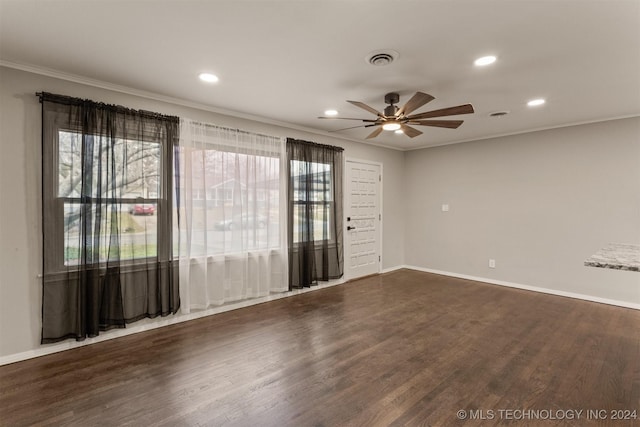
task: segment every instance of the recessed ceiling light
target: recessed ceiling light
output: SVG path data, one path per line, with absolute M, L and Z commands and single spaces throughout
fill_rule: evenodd
M 545 100 L 541 98 L 537 99 L 534 99 L 529 101 L 527 104 L 530 107 L 543 105 L 545 102 Z
M 338 111 L 337 110 L 329 109 L 331 110 L 327 110 L 323 113 L 327 116 L 334 116 L 338 115 Z
M 210 73 L 200 73 L 199 76 L 200 80 L 210 83 L 218 82 L 219 78 L 215 75 Z
M 495 62 L 497 57 L 493 56 L 485 56 L 475 60 L 474 63 L 477 66 L 484 66 L 489 65 Z

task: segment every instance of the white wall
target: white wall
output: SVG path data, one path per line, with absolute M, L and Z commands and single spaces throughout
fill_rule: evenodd
M 402 211 L 402 193 L 393 190 L 402 187 L 404 180 L 404 152 L 396 151 L 238 118 L 216 114 L 210 112 L 113 91 L 7 68 L 0 67 L 0 327 L 0 361 L 9 360 L 17 354 L 28 355 L 38 354 L 41 322 L 41 284 L 37 276 L 41 269 L 41 201 L 40 191 L 41 169 L 40 105 L 34 93 L 44 91 L 83 98 L 190 118 L 220 125 L 278 136 L 286 136 L 345 147 L 345 157 L 361 159 L 382 163 L 384 172 L 383 186 L 384 196 L 383 209 L 385 213 L 383 232 L 383 269 L 401 265 L 404 261 L 404 243 Z M 142 321 L 135 323 L 152 327 L 166 319 Z M 122 331 L 110 331 L 102 336 Z
M 406 153 L 406 226 L 405 263 L 410 266 L 541 288 L 599 299 L 619 301 L 623 303 L 640 304 L 640 273 L 583 266 L 584 260 L 609 242 L 640 244 L 640 118 L 632 118 L 523 134 L 414 151 Z M 496 269 L 488 268 L 488 258 L 496 259 Z M 449 204 L 450 212 L 442 212 L 441 204 Z

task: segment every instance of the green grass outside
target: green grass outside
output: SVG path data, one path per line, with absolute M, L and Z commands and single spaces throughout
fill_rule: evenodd
M 130 213 L 122 213 L 120 217 L 120 225 L 122 233 L 132 233 L 145 231 L 145 228 L 136 221 Z

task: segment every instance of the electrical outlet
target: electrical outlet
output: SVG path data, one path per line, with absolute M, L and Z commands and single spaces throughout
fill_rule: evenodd
M 496 263 L 495 259 L 489 259 L 489 267 L 492 268 L 496 268 Z
M 449 205 L 447 204 L 442 204 L 442 207 L 441 208 L 443 212 L 448 212 L 449 210 Z

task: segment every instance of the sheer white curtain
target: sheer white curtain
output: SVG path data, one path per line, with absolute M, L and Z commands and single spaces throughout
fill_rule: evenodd
M 286 234 L 286 152 L 284 139 L 182 119 L 180 126 L 180 139 L 178 161 L 175 165 L 179 192 L 177 203 L 180 219 L 176 222 L 179 258 L 181 309 L 187 314 L 193 309 L 204 309 L 211 306 L 288 290 Z

